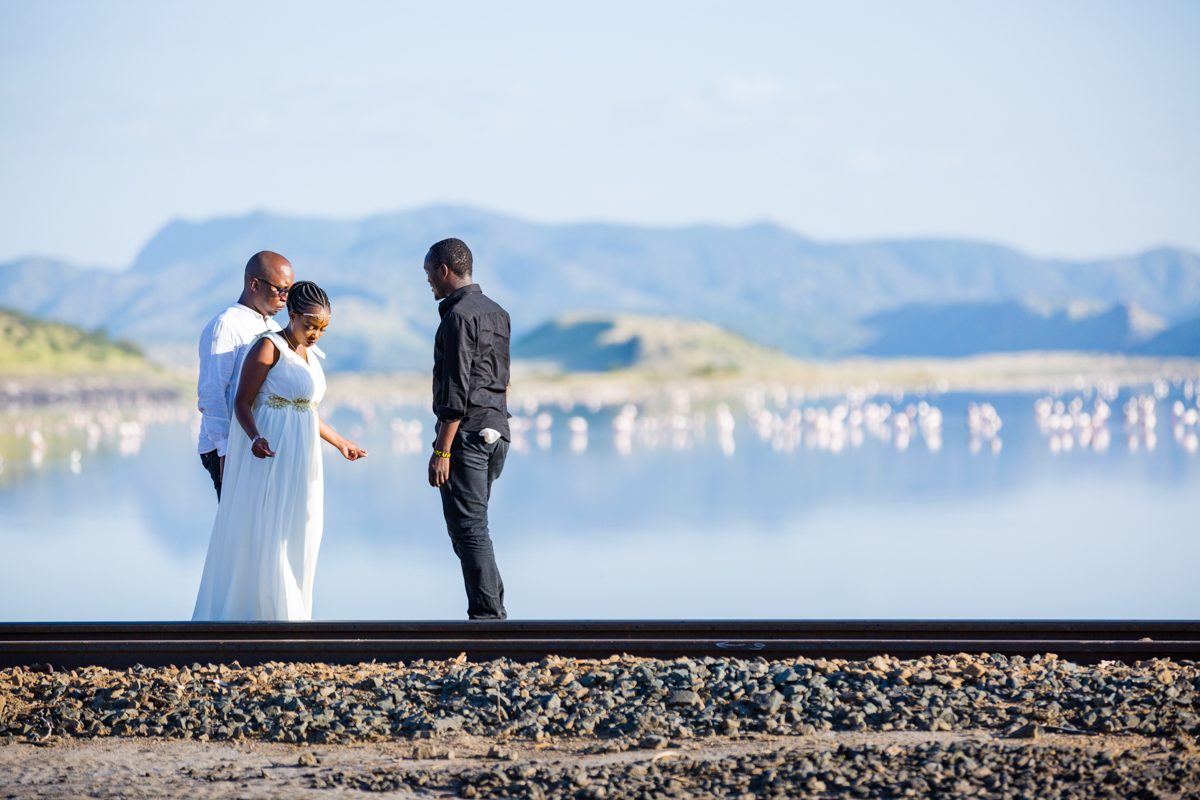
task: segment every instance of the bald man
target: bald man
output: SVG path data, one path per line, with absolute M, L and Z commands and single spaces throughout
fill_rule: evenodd
M 198 447 L 202 463 L 211 476 L 219 501 L 234 395 L 242 361 L 249 346 L 257 335 L 266 331 L 277 331 L 281 328 L 272 318 L 285 306 L 287 295 L 294 279 L 292 267 L 285 257 L 270 251 L 262 251 L 251 257 L 245 267 L 243 292 L 236 303 L 212 319 L 202 332 L 199 346 L 200 368 L 198 387 L 198 407 L 202 415 Z

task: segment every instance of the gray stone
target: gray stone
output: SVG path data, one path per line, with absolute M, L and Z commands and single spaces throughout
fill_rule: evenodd
M 650 749 L 654 750 L 667 748 L 668 743 L 668 739 L 662 736 L 654 735 L 650 735 L 645 737 L 640 741 L 638 746 L 642 749 Z
M 463 721 L 462 717 L 456 716 L 450 716 L 434 719 L 431 724 L 431 728 L 436 735 L 458 730 L 463 726 Z
M 769 716 L 776 714 L 782 706 L 784 701 L 783 695 L 775 691 L 768 693 L 764 692 L 755 694 L 751 700 L 757 712 L 764 715 Z
M 667 707 L 682 707 L 698 705 L 701 701 L 699 694 L 690 690 L 678 690 L 671 693 L 666 702 Z
M 1035 723 L 1028 723 L 1014 730 L 1007 734 L 1007 738 L 1028 739 L 1039 739 L 1042 730 L 1041 726 Z

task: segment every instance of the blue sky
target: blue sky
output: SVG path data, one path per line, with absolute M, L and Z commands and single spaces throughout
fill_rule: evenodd
M 39 254 L 122 268 L 160 225 L 175 217 L 201 219 L 262 209 L 307 216 L 351 218 L 441 203 L 471 204 L 540 221 L 608 221 L 646 225 L 737 224 L 770 219 L 814 238 L 829 240 L 942 236 L 998 241 L 1038 255 L 1081 257 L 1120 255 L 1163 244 L 1200 247 L 1200 2 L 1005 2 L 306 3 L 8 2 L 0 9 L 0 260 Z

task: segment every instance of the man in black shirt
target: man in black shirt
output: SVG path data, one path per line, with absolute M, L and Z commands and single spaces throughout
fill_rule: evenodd
M 484 295 L 472 279 L 472 255 L 465 243 L 452 237 L 432 245 L 425 259 L 424 268 L 435 299 L 440 300 L 441 323 L 436 334 L 433 375 L 433 409 L 437 419 L 437 436 L 429 465 L 429 484 L 440 489 L 444 515 L 453 547 L 460 560 L 468 601 L 468 618 L 475 620 L 501 620 L 507 617 L 503 602 L 504 590 L 488 528 L 488 504 L 492 484 L 503 468 L 510 440 L 506 397 L 510 366 L 509 358 L 510 318 L 505 310 Z

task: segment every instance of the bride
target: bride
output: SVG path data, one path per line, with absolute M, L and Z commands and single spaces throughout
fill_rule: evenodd
M 231 426 L 225 479 L 192 621 L 241 620 L 311 620 L 313 579 L 323 523 L 322 457 L 317 436 L 331 444 L 352 462 L 368 453 L 340 436 L 315 413 L 327 385 L 318 359 L 325 356 L 316 346 L 330 320 L 331 305 L 325 293 L 314 282 L 299 281 L 291 287 L 286 300 L 290 323 L 282 331 L 261 333 L 246 353 L 234 401 L 234 414 L 240 426 Z

